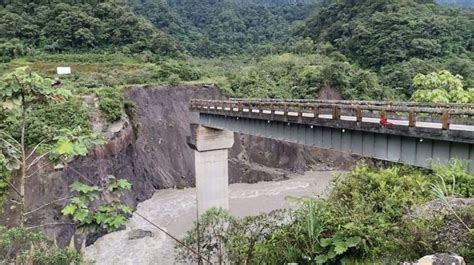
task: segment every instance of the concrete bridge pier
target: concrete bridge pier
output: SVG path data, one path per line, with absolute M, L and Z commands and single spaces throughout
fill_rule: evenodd
M 229 205 L 228 190 L 228 149 L 232 147 L 234 143 L 234 139 L 233 132 L 225 130 L 215 129 L 201 126 L 197 124 L 191 124 L 191 135 L 188 139 L 188 145 L 195 150 L 195 164 L 197 203 L 198 216 L 202 214 L 207 210 L 211 208 L 219 208 L 228 209 Z

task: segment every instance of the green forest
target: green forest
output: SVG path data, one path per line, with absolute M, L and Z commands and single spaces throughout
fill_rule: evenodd
M 119 64 L 118 69 L 127 68 L 125 64 L 136 64 L 135 71 L 124 75 L 139 75 L 117 82 L 121 84 L 164 82 L 173 74 L 185 82 L 200 80 L 215 83 L 234 96 L 315 98 L 322 88 L 335 88 L 345 99 L 410 99 L 415 90 L 412 79 L 417 75 L 446 70 L 453 74 L 462 76 L 465 91 L 474 86 L 474 72 L 473 59 L 474 12 L 469 9 L 440 6 L 431 1 L 268 1 L 164 1 L 158 0 L 126 1 L 107 0 L 96 4 L 44 4 L 16 2 L 2 6 L 0 25 L 0 58 L 5 63 L 2 69 L 10 69 L 16 64 L 33 63 L 34 68 L 46 68 L 49 62 L 88 63 L 93 68 L 100 68 L 106 62 Z M 159 76 L 151 71 L 164 64 L 172 64 L 194 69 L 195 74 L 171 73 Z M 81 79 L 90 74 L 99 75 L 101 71 L 94 71 L 78 75 Z M 233 69 L 227 72 L 224 66 Z
M 408 101 L 443 103 L 474 103 L 474 5 L 470 0 L 213 0 L 136 0 L 38 1 L 14 0 L 0 3 L 0 207 L 6 202 L 10 193 L 18 193 L 20 209 L 24 211 L 24 194 L 12 188 L 14 175 L 27 180 L 25 169 L 31 167 L 28 151 L 36 152 L 55 164 L 66 164 L 74 157 L 86 156 L 92 147 L 106 143 L 105 135 L 94 133 L 90 115 L 98 115 L 104 124 L 112 124 L 127 115 L 133 123 L 136 105 L 120 95 L 124 88 L 136 85 L 161 85 L 210 84 L 218 87 L 226 96 L 244 98 L 324 99 Z M 334 184 L 334 190 L 327 200 L 300 198 L 302 209 L 247 219 L 238 219 L 225 212 L 216 210 L 203 217 L 203 226 L 190 231 L 183 240 L 196 247 L 195 231 L 225 223 L 228 229 L 208 238 L 221 240 L 219 247 L 209 247 L 208 256 L 214 258 L 217 252 L 236 264 L 280 264 L 294 262 L 305 264 L 379 261 L 382 256 L 388 262 L 413 259 L 434 251 L 458 252 L 469 262 L 474 262 L 473 211 L 454 213 L 464 225 L 461 235 L 464 246 L 437 245 L 435 241 L 421 241 L 421 237 L 432 237 L 445 220 L 405 220 L 403 210 L 436 198 L 443 200 L 450 195 L 471 199 L 474 191 L 474 178 L 462 163 L 455 163 L 432 171 L 397 166 L 372 167 L 362 164 L 354 168 L 346 179 Z M 70 190 L 75 194 L 61 212 L 80 228 L 90 233 L 114 231 L 121 228 L 132 210 L 120 201 L 121 193 L 133 188 L 118 176 L 110 176 L 106 185 L 72 184 Z M 23 218 L 19 228 L 9 229 L 0 226 L 0 256 L 5 255 L 6 263 L 57 264 L 78 264 L 82 258 L 75 251 L 58 249 L 42 235 L 23 229 Z M 55 72 L 58 65 L 72 67 L 73 74 L 59 79 Z M 181 261 L 195 261 L 195 255 L 177 247 Z M 99 198 L 116 198 L 112 203 L 97 206 L 94 201 Z M 97 98 L 97 104 L 84 104 L 84 98 Z M 14 244 L 26 246 L 27 241 L 31 247 L 11 249 Z M 139 132 L 139 124 L 133 124 L 133 129 Z M 262 229 L 262 233 L 251 234 L 256 229 Z M 408 190 L 403 196 L 394 193 Z M 293 221 L 284 224 L 281 219 Z M 379 201 L 390 196 L 389 201 Z

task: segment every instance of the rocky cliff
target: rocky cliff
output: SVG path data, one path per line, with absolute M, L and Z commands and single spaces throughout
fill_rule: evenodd
M 88 156 L 78 158 L 71 163 L 69 168 L 63 171 L 54 171 L 50 166 L 40 170 L 41 177 L 32 179 L 28 183 L 27 209 L 34 209 L 46 203 L 69 195 L 68 186 L 76 180 L 82 180 L 80 176 L 84 175 L 93 182 L 100 183 L 109 174 L 129 180 L 133 185 L 133 190 L 125 196 L 126 203 L 132 206 L 151 197 L 156 189 L 161 189 L 194 185 L 194 161 L 193 152 L 187 145 L 185 137 L 189 135 L 190 123 L 198 122 L 198 114 L 189 112 L 188 105 L 191 98 L 216 99 L 224 97 L 215 87 L 206 86 L 148 87 L 126 88 L 123 96 L 137 105 L 136 117 L 141 125 L 136 134 L 130 125 L 115 134 L 107 144 L 91 151 Z M 230 182 L 254 182 L 285 178 L 288 173 L 298 171 L 302 172 L 313 166 L 322 165 L 321 161 L 342 168 L 352 164 L 354 158 L 341 154 L 253 136 L 236 135 L 235 145 L 230 152 Z M 62 201 L 38 211 L 28 216 L 28 226 L 39 226 L 50 237 L 56 239 L 59 245 L 67 245 L 76 230 L 60 212 L 66 201 Z M 0 223 L 14 225 L 16 221 L 15 207 L 6 204 L 5 212 L 0 218 Z

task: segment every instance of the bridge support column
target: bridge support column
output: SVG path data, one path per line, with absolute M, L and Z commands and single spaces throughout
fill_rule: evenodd
M 207 210 L 214 207 L 219 208 L 228 209 L 228 149 L 232 147 L 234 143 L 234 137 L 232 131 L 214 129 L 192 124 L 191 127 L 191 135 L 188 139 L 189 146 L 194 149 L 195 157 L 196 190 L 197 194 L 197 205 L 198 215 L 202 214 Z

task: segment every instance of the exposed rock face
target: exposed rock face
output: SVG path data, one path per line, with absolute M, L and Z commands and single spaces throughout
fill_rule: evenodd
M 429 220 L 433 220 L 436 216 L 441 215 L 445 216 L 452 215 L 451 211 L 446 205 L 446 203 L 438 199 L 427 202 L 426 204 L 413 207 L 410 212 L 410 217 L 414 218 L 415 217 L 420 217 Z M 446 200 L 448 204 L 452 209 L 457 212 L 464 209 L 469 206 L 474 205 L 474 198 L 465 198 L 451 197 L 447 197 Z
M 322 88 L 319 93 L 318 99 L 325 100 L 339 100 L 343 99 L 341 93 L 338 89 L 330 87 L 331 86 L 326 86 Z
M 176 88 L 142 88 L 128 89 L 124 95 L 138 105 L 138 115 L 143 128 L 134 146 L 134 152 L 137 157 L 134 164 L 136 175 L 143 179 L 149 180 L 155 188 L 171 188 L 184 181 L 190 185 L 194 185 L 194 160 L 193 151 L 188 147 L 185 139 L 190 133 L 190 123 L 198 123 L 198 114 L 189 112 L 189 103 L 192 98 L 215 99 L 223 98 L 219 90 L 213 87 L 201 86 L 189 86 Z M 230 166 L 229 171 L 230 183 L 245 182 L 254 182 L 284 178 L 289 171 L 305 171 L 312 165 L 320 162 L 322 157 L 326 161 L 331 161 L 335 164 L 347 167 L 351 162 L 351 156 L 299 146 L 295 144 L 271 140 L 253 136 L 240 136 L 236 134 L 235 144 L 230 153 Z
M 447 207 L 445 202 L 438 199 L 430 201 L 422 205 L 414 206 L 411 210 L 408 216 L 411 219 L 419 218 L 429 220 L 433 220 L 437 217 L 443 217 L 443 223 L 436 229 L 431 238 L 426 238 L 426 240 L 436 246 L 440 246 L 442 250 L 440 251 L 447 251 L 455 253 L 459 253 L 460 248 L 472 248 L 472 241 L 469 240 L 466 235 L 467 229 L 453 213 L 452 210 L 458 214 L 468 226 L 472 225 L 469 220 L 474 220 L 474 212 L 471 210 L 474 209 L 474 198 L 465 198 L 449 197 L 445 199 L 450 208 Z M 452 264 L 450 263 L 435 263 L 432 264 Z
M 213 99 L 223 98 L 218 89 L 206 86 L 185 86 L 181 87 L 143 87 L 125 89 L 124 96 L 137 104 L 137 115 L 142 128 L 136 136 L 130 125 L 119 132 L 105 145 L 90 152 L 88 156 L 75 159 L 65 171 L 54 172 L 53 167 L 46 167 L 40 171 L 41 178 L 32 178 L 27 185 L 27 209 L 34 209 L 48 202 L 70 195 L 68 186 L 77 180 L 87 183 L 81 175 L 96 184 L 102 183 L 109 174 L 127 179 L 133 184 L 133 190 L 125 195 L 125 202 L 134 208 L 137 203 L 150 198 L 156 189 L 163 189 L 186 185 L 194 186 L 194 160 L 193 151 L 187 146 L 186 138 L 190 133 L 190 123 L 198 122 L 198 115 L 188 111 L 190 98 Z M 302 172 L 321 161 L 326 161 L 340 168 L 344 168 L 354 163 L 356 158 L 339 153 L 304 147 L 293 144 L 251 136 L 242 136 L 236 135 L 235 144 L 230 153 L 230 182 L 253 182 L 285 178 L 288 173 L 298 171 Z M 28 226 L 43 225 L 47 223 L 70 223 L 60 212 L 66 201 L 62 201 L 28 216 Z M 56 239 L 59 245 L 68 245 L 75 230 L 71 225 L 42 227 L 50 238 Z M 10 209 L 11 205 L 6 205 L 5 212 L 0 218 L 0 223 L 14 225 L 17 221 L 15 209 Z

